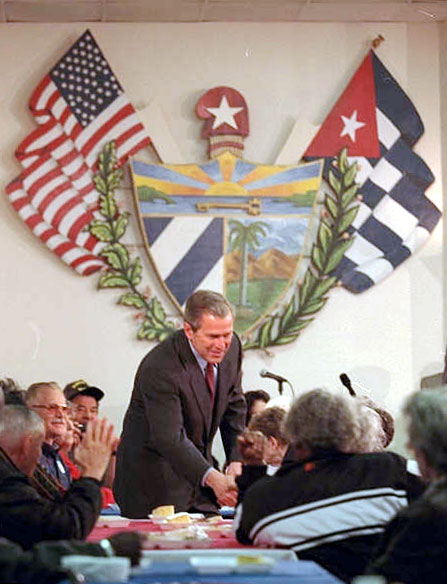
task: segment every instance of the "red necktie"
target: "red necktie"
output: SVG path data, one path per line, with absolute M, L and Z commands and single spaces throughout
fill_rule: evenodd
M 215 389 L 215 382 L 214 365 L 211 363 L 207 363 L 205 371 L 205 379 L 207 383 L 210 393 L 212 402 L 214 401 Z

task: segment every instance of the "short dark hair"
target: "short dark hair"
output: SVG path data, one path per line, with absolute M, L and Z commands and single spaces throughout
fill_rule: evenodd
M 224 318 L 230 314 L 233 315 L 233 310 L 231 305 L 223 295 L 209 290 L 198 290 L 191 295 L 187 300 L 184 313 L 184 320 L 188 323 L 195 332 L 200 326 L 203 313 L 206 312 L 218 317 Z
M 18 385 L 14 379 L 10 378 L 0 379 L 0 388 L 3 392 L 4 397 L 4 401 L 6 405 L 24 405 L 25 393 Z
M 267 408 L 261 412 L 252 417 L 248 426 L 249 430 L 258 431 L 268 438 L 273 437 L 277 439 L 282 444 L 288 444 L 288 441 L 285 436 L 283 430 L 283 426 L 286 415 L 286 411 L 282 408 L 274 406 Z
M 246 413 L 246 424 L 247 426 L 251 418 L 251 409 L 254 402 L 259 401 L 263 401 L 264 403 L 268 403 L 270 399 L 270 395 L 265 391 L 260 389 L 258 390 L 253 390 L 243 393 L 245 399 L 247 408 Z

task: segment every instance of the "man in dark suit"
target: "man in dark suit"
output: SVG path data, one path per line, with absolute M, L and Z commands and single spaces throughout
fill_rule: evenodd
M 236 494 L 233 476 L 240 471 L 237 448 L 237 436 L 243 430 L 245 418 L 245 403 L 241 389 L 241 346 L 238 337 L 233 334 L 233 316 L 231 307 L 224 297 L 216 293 L 203 290 L 192 294 L 186 303 L 184 328 L 151 350 L 142 361 L 136 375 L 132 396 L 124 421 L 123 432 L 118 450 L 114 494 L 123 515 L 133 518 L 144 518 L 157 506 L 173 504 L 177 511 L 197 511 L 212 513 L 218 510 L 218 505 L 234 505 Z M 226 476 L 212 467 L 212 442 L 218 428 L 220 429 L 228 465 Z

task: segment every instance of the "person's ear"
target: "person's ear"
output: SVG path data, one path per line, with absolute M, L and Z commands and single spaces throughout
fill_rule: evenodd
M 22 439 L 16 451 L 16 460 L 14 461 L 17 467 L 25 474 L 29 475 L 31 466 L 32 466 L 31 461 L 33 451 L 34 441 L 34 437 L 31 435 L 25 435 Z
M 19 452 L 22 457 L 26 457 L 27 455 L 31 450 L 32 440 L 31 435 L 25 435 L 22 440 L 20 444 Z
M 273 436 L 269 436 L 267 440 L 268 444 L 272 449 L 276 449 L 278 444 L 277 439 Z
M 191 324 L 185 321 L 184 324 L 184 330 L 185 334 L 188 339 L 188 340 L 192 341 L 194 332 L 192 327 Z

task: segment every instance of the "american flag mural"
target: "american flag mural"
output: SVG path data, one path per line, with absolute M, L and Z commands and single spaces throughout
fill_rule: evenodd
M 90 31 L 86 31 L 73 45 L 42 80 L 31 96 L 29 107 L 38 127 L 26 137 L 18 147 L 15 154 L 23 168 L 22 173 L 6 187 L 6 192 L 13 207 L 32 232 L 66 263 L 82 275 L 88 275 L 105 265 L 98 255 L 102 245 L 84 228 L 92 221 L 98 196 L 92 178 L 99 152 L 106 143 L 115 140 L 119 165 L 124 164 L 128 157 L 150 144 L 150 140 L 120 85 Z

